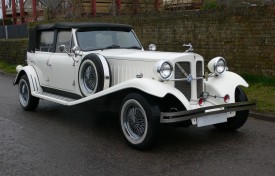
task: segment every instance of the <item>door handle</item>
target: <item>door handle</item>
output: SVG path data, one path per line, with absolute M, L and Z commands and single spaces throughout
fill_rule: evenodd
M 51 66 L 50 62 L 49 64 L 49 58 L 46 63 L 48 65 L 46 66 Z

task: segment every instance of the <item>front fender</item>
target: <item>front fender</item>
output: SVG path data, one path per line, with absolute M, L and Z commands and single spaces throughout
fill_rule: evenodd
M 81 103 L 107 95 L 113 93 L 123 90 L 130 89 L 137 89 L 148 94 L 159 98 L 163 98 L 164 97 L 168 94 L 170 94 L 174 96 L 184 105 L 187 110 L 191 109 L 190 104 L 186 97 L 177 89 L 171 86 L 158 81 L 146 78 L 135 78 L 116 85 L 104 90 L 97 93 L 75 101 L 74 102 L 70 102 L 66 105 L 73 105 Z
M 204 81 L 205 85 L 205 89 L 211 96 L 208 98 L 213 101 L 215 102 L 213 103 L 224 103 L 222 98 L 215 98 L 215 96 L 218 97 L 224 97 L 227 93 L 230 97 L 230 99 L 229 103 L 234 103 L 235 101 L 235 90 L 237 86 L 242 86 L 246 87 L 250 86 L 248 84 L 242 77 L 235 73 L 228 71 L 227 71 L 220 75 L 215 77 L 211 77 L 207 80 L 209 81 Z
M 17 74 L 15 79 L 13 83 L 14 85 L 18 84 L 20 79 L 23 74 L 27 75 L 30 85 L 32 95 L 33 93 L 34 92 L 42 92 L 42 88 L 40 86 L 38 77 L 35 70 L 32 66 L 27 66 L 21 67 L 23 66 L 17 66 L 17 68 L 16 69 L 18 73 Z

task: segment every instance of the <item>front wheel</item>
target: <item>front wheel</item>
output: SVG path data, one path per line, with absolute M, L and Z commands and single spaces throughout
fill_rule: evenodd
M 160 111 L 158 106 L 154 105 L 146 100 L 142 95 L 136 93 L 132 93 L 127 95 L 124 100 L 121 107 L 120 119 L 122 131 L 126 140 L 130 146 L 136 149 L 141 149 L 139 150 L 145 149 L 151 146 L 154 142 L 158 135 L 160 123 L 159 119 L 160 115 Z
M 214 126 L 219 129 L 230 131 L 234 131 L 238 129 L 244 125 L 247 120 L 249 114 L 249 110 L 243 110 L 241 111 L 236 111 L 236 115 L 233 117 L 227 119 L 228 121 L 224 123 L 216 124 Z M 243 90 L 239 87 L 237 87 L 235 91 L 235 101 L 237 102 L 241 102 L 248 101 L 247 97 Z
M 39 103 L 39 99 L 38 98 L 31 95 L 31 91 L 29 81 L 27 76 L 25 75 L 24 75 L 20 78 L 19 85 L 19 99 L 20 103 L 24 110 L 30 111 L 34 111 L 37 107 Z

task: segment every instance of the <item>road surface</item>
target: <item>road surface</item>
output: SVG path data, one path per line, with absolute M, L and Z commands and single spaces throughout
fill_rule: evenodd
M 243 128 L 236 132 L 224 132 L 217 130 L 212 126 L 200 128 L 193 127 L 189 128 L 164 128 L 159 141 L 153 149 L 146 151 L 137 151 L 127 146 L 119 126 L 118 117 L 114 115 L 97 116 L 87 104 L 72 107 L 68 107 L 41 100 L 37 112 L 25 112 L 19 104 L 17 87 L 12 85 L 14 76 L 0 74 L 0 176 L 11 176 L 18 175 L 22 176 L 43 175 L 81 175 L 85 176 L 108 175 L 126 176 L 153 175 L 189 175 L 224 175 L 275 176 L 275 123 L 250 118 Z

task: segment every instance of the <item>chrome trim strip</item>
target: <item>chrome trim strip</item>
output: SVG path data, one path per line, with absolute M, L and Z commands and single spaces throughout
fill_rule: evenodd
M 186 81 L 189 79 L 187 78 L 183 78 L 179 79 L 171 79 L 168 81 Z M 192 78 L 192 80 L 200 80 L 205 78 L 203 77 L 199 77 L 195 78 Z
M 110 71 L 109 66 L 106 60 L 102 55 L 98 54 L 96 55 L 99 57 L 103 67 L 104 73 L 104 85 L 103 90 L 104 90 L 110 87 Z
M 33 83 L 33 90 L 36 91 L 35 84 L 34 85 L 34 80 L 32 79 L 34 79 L 31 74 L 30 74 L 32 85 Z
M 184 121 L 199 117 L 216 114 L 220 114 L 222 113 L 234 111 L 247 110 L 252 108 L 256 106 L 256 101 L 248 102 L 249 101 L 245 102 L 241 102 L 226 104 L 219 105 L 206 107 L 192 110 L 187 111 L 173 112 L 161 112 L 160 119 L 160 123 L 172 123 Z M 217 108 L 221 108 L 221 110 L 206 112 L 206 110 L 217 109 Z

